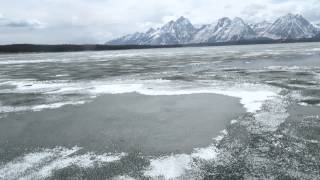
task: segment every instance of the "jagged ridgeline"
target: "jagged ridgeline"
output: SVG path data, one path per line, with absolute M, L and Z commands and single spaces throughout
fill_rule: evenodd
M 316 38 L 320 37 L 320 27 L 311 23 L 301 15 L 288 14 L 277 19 L 273 22 L 264 21 L 257 23 L 249 24 L 242 19 L 238 17 L 231 19 L 227 17 L 222 18 L 212 24 L 204 25 L 199 28 L 194 27 L 190 21 L 186 17 L 181 17 L 175 21 L 171 21 L 161 27 L 156 29 L 152 28 L 144 33 L 139 32 L 121 37 L 110 41 L 105 44 L 114 45 L 125 45 L 129 44 L 140 45 L 162 45 L 185 44 L 214 43 L 234 42 L 251 40 L 255 41 L 264 40 L 294 40 Z

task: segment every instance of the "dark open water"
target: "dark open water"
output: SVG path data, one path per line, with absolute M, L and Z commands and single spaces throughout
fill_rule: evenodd
M 299 44 L 261 45 L 160 49 L 116 51 L 68 53 L 18 54 L 0 56 L 0 127 L 2 136 L 0 140 L 0 179 L 162 179 L 320 179 L 320 43 L 305 43 Z M 190 110 L 193 119 L 188 118 L 188 122 L 197 121 L 210 124 L 203 114 L 211 112 L 205 109 L 213 105 L 212 109 L 223 108 L 226 115 L 219 115 L 219 119 L 228 119 L 221 132 L 212 131 L 211 142 L 204 146 L 204 135 L 196 136 L 202 147 L 197 147 L 197 143 L 189 142 L 184 144 L 195 146 L 192 151 L 167 152 L 162 155 L 145 154 L 139 151 L 112 151 L 108 148 L 104 151 L 100 149 L 87 150 L 79 144 L 69 142 L 73 134 L 57 141 L 55 146 L 53 139 L 48 146 L 32 137 L 33 131 L 25 128 L 25 122 L 42 122 L 41 117 L 46 120 L 58 117 L 63 120 L 65 114 L 70 114 L 72 108 L 83 107 L 106 95 L 113 98 L 131 93 L 137 93 L 146 97 L 144 102 L 140 100 L 135 104 L 146 108 L 129 108 L 138 111 L 148 110 L 150 117 L 166 117 L 164 123 L 169 126 L 171 117 L 184 117 L 173 113 L 169 116 L 162 116 L 168 106 L 173 108 L 180 107 L 179 113 L 183 114 Z M 197 95 L 208 95 L 208 101 L 200 101 L 198 96 L 193 100 L 180 98 L 180 104 L 175 104 L 182 95 L 186 98 Z M 208 93 L 233 97 L 237 100 L 220 97 L 210 99 Z M 22 142 L 14 138 L 17 132 L 24 134 Z M 55 130 L 46 129 L 42 134 L 55 134 Z M 110 100 L 105 112 L 110 112 L 111 104 L 117 100 Z M 203 102 L 208 103 L 201 111 L 196 110 Z M 38 114 L 47 112 L 55 114 L 48 117 Z M 121 112 L 121 105 L 112 112 Z M 159 108 L 147 108 L 150 103 Z M 90 147 L 100 142 L 91 141 Z M 151 100 L 146 104 L 147 98 L 159 98 Z M 246 111 L 237 106 L 238 101 Z M 61 145 L 63 140 L 67 141 L 66 145 Z M 22 144 L 33 141 L 32 145 Z M 55 127 L 63 126 L 57 122 Z

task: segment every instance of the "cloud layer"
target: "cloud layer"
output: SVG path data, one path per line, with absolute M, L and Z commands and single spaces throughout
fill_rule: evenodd
M 276 17 L 289 13 L 301 13 L 308 19 L 315 22 L 320 22 L 320 0 L 246 0 L 242 1 L 236 0 L 160 0 L 89 0 L 30 0 L 26 1 L 16 0 L 5 0 L 1 2 L 0 11 L 0 44 L 18 43 L 101 43 L 124 34 L 136 31 L 144 31 L 151 27 L 158 26 L 168 21 L 183 15 L 187 17 L 195 24 L 200 24 L 211 23 L 221 17 L 227 16 L 232 18 L 238 16 L 252 22 L 264 20 L 262 19 L 272 20 Z

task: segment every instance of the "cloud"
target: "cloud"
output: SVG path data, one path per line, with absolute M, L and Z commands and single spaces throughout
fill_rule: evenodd
M 17 21 L 12 21 L 2 25 L 4 26 L 16 28 L 44 28 L 46 27 L 44 23 L 39 22 L 41 21 L 33 20 L 21 20 Z
M 312 21 L 317 22 L 315 23 L 320 23 L 320 10 L 319 12 L 320 6 L 320 2 L 317 0 L 316 0 L 311 3 L 309 3 L 306 7 L 301 10 L 301 13 L 307 18 Z
M 257 4 L 251 4 L 245 7 L 244 8 L 241 13 L 241 16 L 247 20 L 252 21 L 258 21 L 264 19 L 266 19 L 266 16 L 269 16 L 266 13 L 266 11 L 269 7 L 267 5 Z
M 0 27 L 13 28 L 23 28 L 34 29 L 45 28 L 46 26 L 47 25 L 37 20 L 29 19 L 31 20 L 25 19 L 16 20 L 7 18 L 1 14 L 0 15 Z

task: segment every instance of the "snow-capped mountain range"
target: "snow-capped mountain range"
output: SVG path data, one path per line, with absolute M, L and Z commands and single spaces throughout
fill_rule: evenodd
M 226 17 L 220 19 L 216 22 L 211 24 L 205 25 L 199 28 L 194 27 L 190 21 L 187 18 L 181 17 L 175 21 L 171 21 L 159 28 L 155 29 L 151 28 L 147 32 L 143 33 L 138 32 L 133 34 L 130 34 L 108 42 L 105 44 L 116 45 L 167 45 L 186 44 L 209 43 L 234 42 L 249 40 L 269 39 L 276 40 L 301 39 L 317 37 L 320 33 L 320 28 L 312 24 L 301 15 L 288 14 L 279 18 L 273 23 L 265 21 L 259 23 L 251 24 L 246 23 L 243 19 L 237 17 L 233 19 Z

